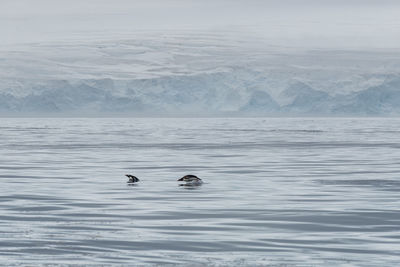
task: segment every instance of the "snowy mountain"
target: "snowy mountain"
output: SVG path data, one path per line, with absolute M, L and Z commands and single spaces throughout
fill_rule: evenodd
M 292 114 L 301 113 L 327 113 L 327 108 L 331 102 L 331 104 L 335 103 L 334 99 L 328 93 L 321 91 L 316 90 L 312 88 L 308 85 L 302 82 L 295 82 L 286 89 L 281 93 L 282 98 L 290 99 L 288 104 L 283 107 L 283 110 Z
M 112 81 L 106 81 L 110 87 L 104 88 L 101 81 L 84 81 L 80 83 L 72 84 L 66 81 L 53 82 L 46 86 L 42 87 L 40 92 L 19 97 L 8 93 L 0 93 L 0 109 L 2 113 L 83 113 L 116 113 L 166 115 L 213 115 L 217 114 L 246 115 L 300 114 L 353 115 L 392 115 L 400 113 L 400 77 L 393 78 L 379 85 L 361 91 L 343 95 L 332 96 L 325 92 L 314 89 L 304 83 L 298 82 L 289 85 L 287 89 L 281 92 L 280 97 L 291 101 L 286 105 L 279 105 L 271 95 L 265 90 L 260 90 L 261 86 L 254 88 L 246 86 L 248 80 L 234 79 L 230 73 L 221 73 L 217 74 L 186 77 L 170 77 L 146 80 L 138 80 L 128 81 L 123 86 L 127 88 L 124 95 L 113 94 L 112 89 L 114 85 Z M 268 87 L 268 83 L 263 86 Z
M 289 48 L 276 48 L 251 39 L 230 39 L 208 34 L 187 34 L 178 35 L 147 35 L 133 40 L 77 42 L 57 44 L 36 44 L 0 49 L 0 114 L 56 114 L 95 115 L 108 114 L 155 115 L 159 116 L 268 115 L 286 114 L 293 115 L 395 115 L 400 113 L 400 55 L 395 51 L 301 51 Z
M 332 111 L 333 113 L 350 114 L 375 115 L 395 115 L 400 114 L 400 77 L 395 77 L 390 79 L 389 79 L 380 85 L 372 87 L 362 91 L 358 92 L 339 98 L 340 101 L 336 100 L 337 104 Z
M 257 115 L 258 114 L 266 114 L 271 113 L 271 114 L 279 112 L 280 108 L 279 104 L 266 92 L 264 91 L 253 91 L 249 100 L 240 110 L 241 112 L 253 114 Z

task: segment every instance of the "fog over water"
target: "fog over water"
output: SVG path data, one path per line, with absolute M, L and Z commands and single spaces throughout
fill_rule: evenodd
M 96 1 L 2 0 L 0 6 L 0 116 L 31 116 L 41 114 L 56 116 L 234 116 L 316 116 L 395 116 L 400 114 L 400 59 L 399 55 L 400 31 L 400 3 L 396 1 L 359 0 L 341 1 L 291 0 L 277 1 L 245 0 L 229 1 L 224 0 L 210 1 L 176 0 L 156 1 L 100 0 Z
M 400 263 L 400 119 L 400 0 L 234 0 L 113 0 L 0 0 L 0 266 L 391 266 Z M 200 176 L 205 183 L 198 186 L 181 186 L 176 179 L 188 174 Z M 128 186 L 125 174 L 138 175 L 140 183 Z
M 400 6 L 398 1 L 383 0 L 361 1 L 362 0 L 336 1 L 331 0 L 325 1 L 308 0 L 298 1 L 291 0 L 277 1 L 243 0 L 233 1 L 220 0 L 216 1 L 171 0 L 161 1 L 137 1 L 118 0 L 114 1 L 96 0 L 81 1 L 75 0 L 63 1 L 39 0 L 35 1 L 23 0 L 3 0 L 0 4 L 0 28 L 1 44 L 9 44 L 79 39 L 83 40 L 101 35 L 106 38 L 125 38 L 134 37 L 135 32 L 143 30 L 169 31 L 190 30 L 209 30 L 207 31 L 238 29 L 264 39 L 275 45 L 283 45 L 288 43 L 301 48 L 316 48 L 320 47 L 345 49 L 350 48 L 398 48 L 400 24 L 399 16 Z

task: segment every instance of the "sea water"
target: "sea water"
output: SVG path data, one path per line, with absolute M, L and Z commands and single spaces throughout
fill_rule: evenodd
M 176 118 L 161 119 L 151 118 L 1 118 L 0 124 L 0 264 L 6 266 L 140 266 L 144 265 L 229 266 L 393 266 L 400 264 L 400 118 L 216 118 Z M 186 174 L 195 174 L 205 181 L 201 186 L 180 186 L 176 180 Z M 128 186 L 126 174 L 136 175 L 141 181 L 137 184 Z

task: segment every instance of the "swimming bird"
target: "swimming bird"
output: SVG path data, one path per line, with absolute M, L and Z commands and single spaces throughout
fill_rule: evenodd
M 179 181 L 186 182 L 186 185 L 198 185 L 202 184 L 202 179 L 201 179 L 198 177 L 194 175 L 186 175 L 176 181 Z
M 129 179 L 127 183 L 135 183 L 140 181 L 137 177 L 129 174 L 124 175 L 127 176 Z

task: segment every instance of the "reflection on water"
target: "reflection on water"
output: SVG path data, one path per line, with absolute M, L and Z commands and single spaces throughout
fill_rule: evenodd
M 111 119 L 3 119 L 0 128 L 0 245 L 0 263 L 6 266 L 25 265 L 187 265 L 212 266 L 303 265 L 396 266 L 400 260 L 400 154 L 399 119 L 281 119 Z M 183 185 L 176 179 L 192 172 L 203 179 L 204 185 Z M 141 182 L 128 184 L 124 173 L 136 174 Z
M 202 186 L 202 183 L 194 183 L 196 184 L 190 183 L 180 183 L 179 186 L 183 187 L 183 188 L 192 190 L 197 189 L 201 186 Z

